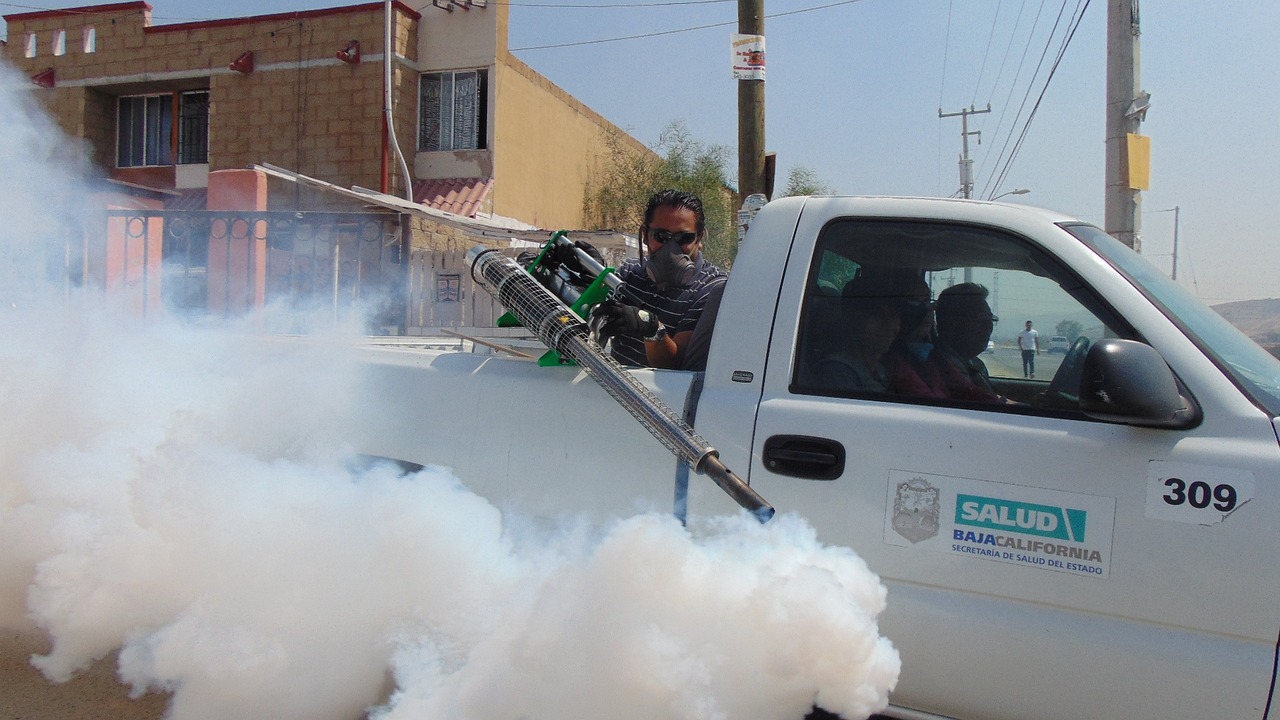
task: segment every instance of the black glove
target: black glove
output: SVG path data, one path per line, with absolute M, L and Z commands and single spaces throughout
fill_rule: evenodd
M 552 259 L 572 271 L 581 274 L 586 272 L 573 248 L 581 249 L 602 266 L 606 264 L 599 251 L 593 245 L 577 239 L 571 245 L 567 243 L 558 241 L 554 244 L 550 251 Z
M 656 315 L 649 311 L 624 304 L 612 298 L 596 305 L 590 314 L 589 326 L 593 340 L 602 347 L 612 338 L 620 335 L 644 339 L 656 336 L 661 325 Z

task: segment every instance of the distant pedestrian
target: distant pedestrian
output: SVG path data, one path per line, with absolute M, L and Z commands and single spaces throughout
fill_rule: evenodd
M 1033 329 L 1033 323 L 1028 319 L 1025 323 L 1025 329 L 1018 333 L 1017 340 L 1018 345 L 1021 350 L 1024 378 L 1035 379 L 1035 355 L 1039 354 L 1038 332 Z

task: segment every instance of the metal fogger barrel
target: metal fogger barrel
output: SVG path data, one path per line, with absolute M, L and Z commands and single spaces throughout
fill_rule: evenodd
M 697 472 L 708 476 L 742 507 L 750 512 L 761 522 L 767 522 L 774 514 L 774 509 L 739 477 L 720 462 L 717 451 L 675 413 L 590 340 L 586 323 L 513 260 L 493 250 L 478 245 L 467 252 L 473 278 L 487 288 L 490 293 L 527 328 L 550 348 L 575 361 L 662 444 Z

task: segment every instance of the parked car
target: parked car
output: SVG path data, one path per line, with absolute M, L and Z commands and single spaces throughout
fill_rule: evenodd
M 1060 336 L 1052 336 L 1049 341 L 1047 351 L 1050 353 L 1057 353 L 1066 354 L 1070 348 L 1070 344 L 1067 337 L 1058 335 Z

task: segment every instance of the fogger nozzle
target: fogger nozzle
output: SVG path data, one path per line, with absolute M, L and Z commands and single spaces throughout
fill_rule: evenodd
M 512 259 L 492 249 L 477 245 L 466 253 L 473 278 L 484 287 L 527 328 L 550 348 L 575 361 L 665 447 L 699 473 L 708 475 L 740 505 L 762 522 L 769 521 L 775 510 L 748 485 L 719 461 L 717 452 L 691 427 L 589 339 L 586 323 Z

